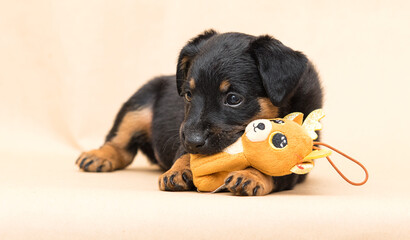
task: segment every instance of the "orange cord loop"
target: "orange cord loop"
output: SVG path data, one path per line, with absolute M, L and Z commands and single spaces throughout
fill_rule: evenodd
M 350 180 L 338 169 L 329 157 L 326 157 L 329 162 L 342 178 L 349 183 L 353 185 L 358 186 L 365 184 L 367 182 L 369 175 L 367 169 L 358 161 L 354 159 L 346 154 L 335 148 L 325 143 L 321 142 L 313 142 L 314 145 L 321 145 L 333 150 L 343 156 L 352 161 L 358 165 L 364 170 L 365 174 L 366 175 L 364 180 L 361 182 L 357 183 Z M 313 149 L 318 150 L 321 148 L 314 146 L 313 145 Z

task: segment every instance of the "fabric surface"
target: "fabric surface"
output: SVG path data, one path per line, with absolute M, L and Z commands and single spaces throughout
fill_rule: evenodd
M 1 0 L 0 8 L 0 239 L 174 239 L 353 239 L 407 239 L 410 235 L 410 202 L 408 153 L 410 84 L 408 73 L 410 28 L 409 1 L 241 1 L 95 1 L 66 0 L 10 1 Z M 209 27 L 221 32 L 238 31 L 255 35 L 270 34 L 292 48 L 303 51 L 318 68 L 325 92 L 325 99 L 322 140 L 355 157 L 368 168 L 370 175 L 368 183 L 361 187 L 351 186 L 338 176 L 326 160 L 318 161 L 306 181 L 292 190 L 261 197 L 235 197 L 227 193 L 165 192 L 158 191 L 158 177 L 161 173 L 156 166 L 150 166 L 142 155 L 138 155 L 133 164 L 125 170 L 101 174 L 83 173 L 73 165 L 80 152 L 100 147 L 121 104 L 141 85 L 154 76 L 175 73 L 177 54 L 187 40 Z M 334 161 L 350 179 L 359 180 L 363 176 L 360 168 L 342 158 L 334 157 Z

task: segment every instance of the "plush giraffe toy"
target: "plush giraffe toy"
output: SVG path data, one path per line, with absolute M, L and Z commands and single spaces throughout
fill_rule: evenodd
M 354 185 L 362 185 L 368 180 L 368 173 L 364 166 L 350 157 L 328 145 L 320 142 L 313 141 L 318 137 L 315 131 L 321 129 L 320 119 L 324 117 L 323 111 L 319 109 L 309 114 L 303 123 L 303 113 L 292 113 L 286 116 L 282 119 L 278 118 L 274 119 L 261 119 L 253 121 L 247 125 L 245 132 L 241 138 L 222 152 L 212 155 L 191 154 L 191 168 L 193 175 L 193 182 L 199 191 L 214 191 L 224 186 L 224 180 L 230 172 L 244 169 L 248 167 L 252 167 L 268 175 L 275 176 L 281 176 L 293 173 L 298 174 L 305 174 L 311 171 L 314 166 L 314 159 L 326 157 L 339 174 L 347 181 Z M 345 177 L 336 167 L 328 156 L 332 153 L 330 150 L 317 148 L 315 145 L 323 145 L 339 153 L 353 161 L 363 168 L 367 177 L 363 182 L 357 183 L 352 182 Z

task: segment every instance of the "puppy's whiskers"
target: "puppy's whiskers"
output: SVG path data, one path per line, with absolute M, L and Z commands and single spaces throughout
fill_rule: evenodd
M 179 131 L 178 134 L 173 135 L 166 140 L 161 149 L 161 153 L 162 152 L 167 148 L 168 144 L 170 141 L 174 141 L 173 145 L 172 145 L 171 149 L 172 148 L 175 146 L 175 142 L 178 142 L 176 141 L 175 141 L 178 137 L 179 139 Z

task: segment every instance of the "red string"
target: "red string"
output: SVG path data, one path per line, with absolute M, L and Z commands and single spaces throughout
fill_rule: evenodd
M 366 175 L 364 180 L 361 182 L 357 183 L 350 180 L 336 167 L 332 160 L 328 157 L 326 157 L 329 162 L 342 178 L 349 183 L 353 185 L 358 186 L 365 184 L 367 182 L 369 175 L 367 169 L 358 161 L 354 159 L 346 154 L 335 148 L 325 143 L 319 142 L 314 142 L 313 141 L 314 145 L 321 145 L 331 149 L 336 152 L 343 156 L 352 161 L 358 165 L 364 170 L 365 174 Z M 318 150 L 320 150 L 320 148 L 313 146 L 313 149 Z

